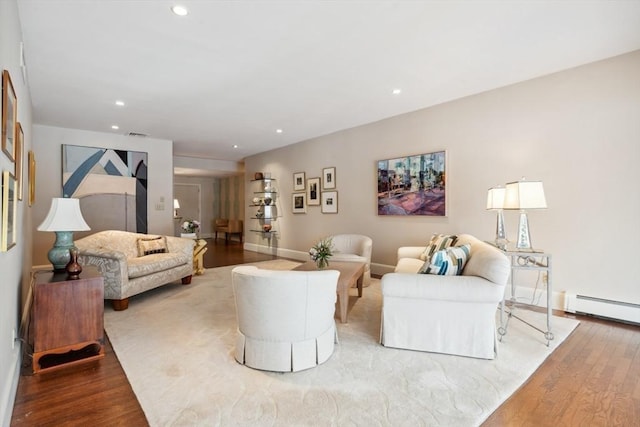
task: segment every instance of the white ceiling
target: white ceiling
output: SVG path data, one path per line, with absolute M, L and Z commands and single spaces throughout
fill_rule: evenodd
M 56 126 L 124 134 L 134 132 L 174 141 L 175 155 L 235 161 L 256 153 L 602 59 L 640 49 L 640 1 L 185 1 L 181 1 L 191 12 L 185 17 L 177 17 L 169 9 L 176 2 L 141 0 L 18 0 L 35 123 Z M 126 101 L 126 107 L 114 106 L 116 100 Z M 393 88 L 402 88 L 400 95 L 392 95 Z

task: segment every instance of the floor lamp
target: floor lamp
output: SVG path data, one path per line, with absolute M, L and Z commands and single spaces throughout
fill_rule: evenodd
M 504 210 L 519 210 L 520 214 L 518 230 L 518 236 L 516 248 L 520 250 L 532 250 L 532 248 L 527 215 L 526 211 L 532 209 L 546 209 L 547 207 L 542 181 L 527 181 L 523 178 L 522 180 L 506 184 L 506 189 L 504 199 Z
M 495 243 L 498 248 L 505 249 L 508 241 L 506 237 L 503 209 L 505 192 L 505 187 L 493 187 L 488 190 L 487 199 L 487 203 L 486 210 L 493 210 L 497 212 L 496 232 Z

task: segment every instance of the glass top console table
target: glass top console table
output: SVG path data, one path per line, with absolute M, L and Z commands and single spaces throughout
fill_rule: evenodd
M 511 289 L 511 296 L 509 300 L 503 297 L 500 310 L 500 325 L 498 329 L 500 342 L 503 336 L 507 334 L 509 321 L 513 317 L 519 320 L 542 333 L 547 341 L 546 345 L 549 346 L 550 341 L 554 339 L 551 322 L 552 316 L 552 258 L 550 254 L 541 251 L 529 250 L 517 250 L 503 249 L 503 252 L 510 258 L 511 266 L 511 275 L 510 279 Z M 532 305 L 516 301 L 515 293 L 515 272 L 524 270 L 537 271 L 543 274 L 543 282 L 546 286 L 546 329 L 542 329 L 523 319 L 515 314 L 515 310 L 518 305 Z

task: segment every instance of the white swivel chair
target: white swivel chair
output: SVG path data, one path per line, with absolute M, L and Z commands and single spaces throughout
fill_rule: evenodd
M 363 286 L 369 286 L 371 279 L 371 274 L 370 269 L 372 249 L 372 239 L 367 236 L 356 234 L 339 234 L 331 236 L 333 246 L 333 254 L 329 261 L 329 268 L 331 261 L 358 262 L 365 262 L 366 264 L 363 279 Z
M 336 290 L 339 272 L 335 270 L 301 271 L 284 271 L 266 270 L 251 266 L 240 266 L 232 270 L 232 281 L 237 312 L 238 328 L 235 352 L 235 359 L 240 363 L 255 369 L 280 372 L 292 372 L 311 368 L 328 360 L 334 351 L 334 345 L 337 337 L 334 317 L 336 298 Z

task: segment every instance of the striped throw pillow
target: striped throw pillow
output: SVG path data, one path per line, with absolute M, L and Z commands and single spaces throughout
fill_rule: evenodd
M 420 255 L 420 259 L 424 261 L 429 261 L 434 253 L 438 251 L 442 250 L 454 245 L 458 239 L 458 235 L 452 235 L 434 234 L 431 239 L 429 243 L 426 247 L 424 252 Z
M 461 275 L 467 260 L 470 254 L 470 247 L 469 243 L 464 245 L 455 247 L 451 247 L 438 251 L 431 257 L 430 261 L 424 263 L 419 272 L 424 274 L 445 275 Z

